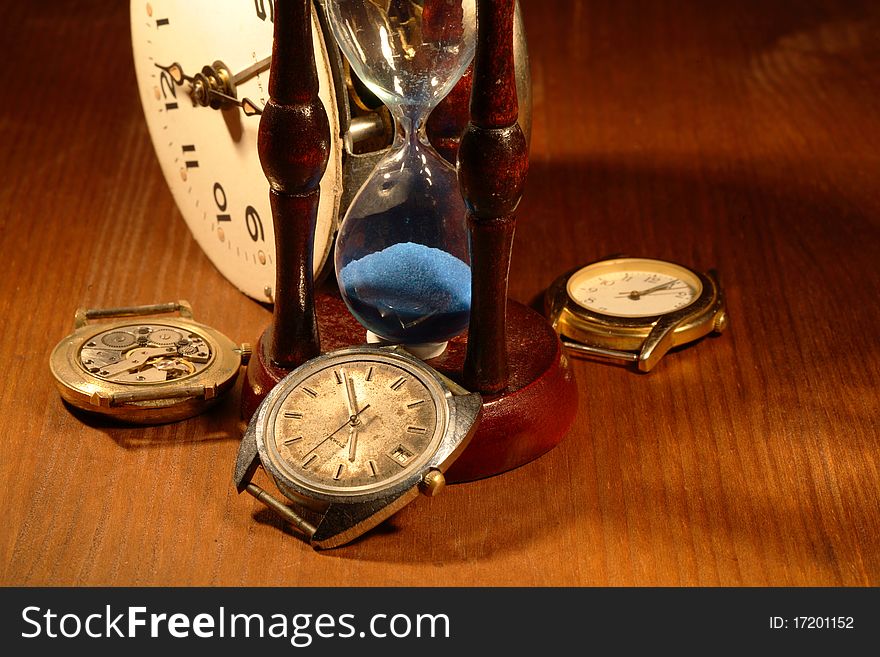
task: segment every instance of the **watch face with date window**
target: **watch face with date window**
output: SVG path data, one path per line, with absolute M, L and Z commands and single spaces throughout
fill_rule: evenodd
M 377 352 L 373 355 L 326 360 L 323 367 L 307 372 L 280 397 L 267 412 L 265 449 L 269 467 L 290 480 L 295 485 L 314 493 L 342 495 L 362 494 L 392 485 L 403 479 L 427 459 L 437 446 L 446 429 L 448 414 L 443 387 L 407 362 Z
M 245 490 L 288 520 L 315 547 L 335 547 L 351 540 L 402 508 L 420 493 L 435 495 L 445 486 L 444 472 L 465 448 L 474 432 L 483 408 L 481 395 L 467 391 L 400 348 L 363 346 L 326 353 L 297 368 L 270 391 L 251 419 L 239 449 L 234 478 L 239 493 Z M 252 482 L 252 477 L 260 464 L 295 507 L 320 516 L 313 523 Z

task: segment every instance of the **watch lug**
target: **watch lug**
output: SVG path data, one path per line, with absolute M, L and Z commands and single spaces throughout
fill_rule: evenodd
M 643 372 L 647 372 L 652 369 L 673 345 L 674 330 L 683 322 L 683 317 L 667 316 L 659 319 L 656 323 L 647 337 L 644 341 L 638 357 L 638 369 Z
M 93 392 L 89 399 L 89 403 L 93 406 L 100 407 L 105 407 L 109 408 L 112 404 L 114 400 L 112 395 L 109 396 L 99 391 L 95 391 L 97 392 Z
M 180 316 L 186 319 L 194 319 L 192 307 L 190 303 L 186 300 L 178 300 L 176 306 L 177 304 L 177 310 Z
M 465 424 L 470 425 L 476 425 L 483 408 L 482 398 L 480 394 L 476 393 L 469 393 L 465 395 L 456 396 L 452 399 L 456 409 L 456 422 L 461 425 Z
M 401 509 L 418 496 L 418 487 L 413 487 L 394 496 L 360 503 L 332 503 L 328 508 L 310 541 L 314 548 L 332 548 L 345 544 L 376 526 Z
M 87 325 L 88 321 L 88 309 L 81 307 L 76 309 L 74 317 L 74 325 L 75 329 L 79 329 Z
M 454 435 L 461 436 L 460 444 L 453 453 L 455 458 L 462 451 L 476 431 L 480 421 L 483 408 L 482 397 L 477 393 L 469 393 L 465 395 L 454 396 L 452 400 L 455 410 L 455 420 Z M 452 461 L 448 458 L 447 463 Z
M 245 432 L 239 447 L 235 466 L 233 479 L 238 493 L 243 492 L 247 487 L 260 463 L 257 447 L 255 430 L 252 422 Z

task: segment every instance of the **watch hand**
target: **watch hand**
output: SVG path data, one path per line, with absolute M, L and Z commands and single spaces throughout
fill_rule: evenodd
M 350 416 L 355 416 L 358 414 L 356 397 L 354 389 L 353 380 L 342 369 L 342 374 L 345 386 L 347 408 Z
M 337 433 L 347 426 L 351 426 L 353 427 L 357 424 L 358 416 L 370 407 L 370 404 L 366 404 L 358 413 L 352 415 L 339 427 L 322 440 L 310 450 L 303 455 L 304 457 L 314 452 L 322 445 L 333 437 Z
M 645 290 L 639 291 L 634 290 L 627 293 L 619 293 L 619 295 L 624 295 L 629 297 L 630 299 L 637 300 L 642 296 L 649 294 L 653 292 L 668 288 L 680 281 L 677 279 L 673 279 L 673 280 L 654 286 Z
M 355 461 L 358 435 L 359 430 L 357 426 L 353 425 L 350 428 L 348 461 L 352 462 Z

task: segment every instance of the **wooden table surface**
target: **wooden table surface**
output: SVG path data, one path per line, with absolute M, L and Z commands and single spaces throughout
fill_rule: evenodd
M 727 332 L 671 354 L 647 376 L 596 360 L 573 363 L 581 397 L 575 425 L 559 446 L 537 460 L 498 477 L 452 486 L 436 499 L 421 498 L 360 542 L 315 554 L 248 496 L 237 496 L 230 478 L 239 440 L 238 391 L 209 414 L 165 426 L 133 428 L 78 418 L 62 404 L 47 366 L 50 350 L 71 329 L 74 309 L 189 299 L 199 320 L 240 341 L 256 341 L 271 313 L 224 280 L 189 235 L 161 174 L 145 124 L 132 65 L 127 2 L 3 3 L 0 20 L 5 55 L 0 164 L 2 408 L 1 584 L 12 585 L 683 585 L 880 585 L 880 442 L 878 438 L 880 199 L 880 6 L 871 2 L 761 0 L 723 4 L 678 0 L 644 3 L 523 1 L 534 95 L 530 174 L 519 216 L 510 281 L 510 297 L 531 304 L 562 271 L 615 252 L 665 258 L 721 272 L 731 322 Z

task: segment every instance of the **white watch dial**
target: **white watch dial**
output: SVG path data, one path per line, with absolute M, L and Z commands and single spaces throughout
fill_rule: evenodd
M 595 263 L 583 268 L 571 276 L 567 285 L 568 295 L 575 303 L 592 312 L 618 317 L 646 317 L 666 314 L 687 306 L 697 299 L 703 289 L 699 279 L 693 272 L 676 264 L 657 260 L 638 258 L 621 258 Z
M 276 255 L 268 185 L 257 154 L 258 115 L 247 115 L 242 107 L 215 94 L 208 96 L 220 109 L 196 103 L 198 74 L 222 63 L 231 76 L 237 101 L 250 100 L 256 109 L 262 109 L 268 99 L 269 59 L 272 50 L 274 9 L 271 0 L 240 0 L 236 2 L 207 0 L 131 0 L 130 13 L 135 70 L 146 121 L 164 175 L 186 224 L 198 243 L 222 274 L 246 294 L 261 301 L 271 301 L 275 280 Z M 314 273 L 320 272 L 329 255 L 336 226 L 341 188 L 341 139 L 331 71 L 317 18 L 313 13 L 312 33 L 321 96 L 331 125 L 331 156 L 322 182 L 314 251 Z

